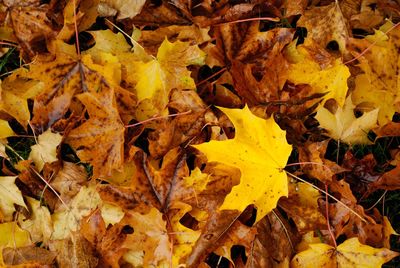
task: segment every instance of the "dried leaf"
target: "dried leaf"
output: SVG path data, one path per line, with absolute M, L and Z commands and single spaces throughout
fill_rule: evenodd
M 291 267 L 336 267 L 340 268 L 349 267 L 366 267 L 374 268 L 379 267 L 386 262 L 399 255 L 397 252 L 394 252 L 384 248 L 379 249 L 370 247 L 366 245 L 360 244 L 357 238 L 351 238 L 339 245 L 336 250 L 332 247 L 326 244 L 310 244 L 310 249 L 301 252 L 296 255 L 291 262 Z
M 315 41 L 319 44 L 326 48 L 330 41 L 336 41 L 342 54 L 346 54 L 346 43 L 349 37 L 349 32 L 346 19 L 343 16 L 339 2 L 335 1 L 329 5 L 320 7 L 312 7 L 310 10 L 306 10 L 297 23 L 297 26 L 303 27 L 307 28 L 308 33 L 307 36 Z
M 13 217 L 13 213 L 15 210 L 14 204 L 21 206 L 26 208 L 26 206 L 22 196 L 21 192 L 15 184 L 16 177 L 9 176 L 7 177 L 0 177 L 0 196 L 2 197 L 0 200 L 0 211 L 3 216 L 5 220 L 10 221 Z
M 347 85 L 347 79 L 351 76 L 348 67 L 343 64 L 340 59 L 328 58 L 322 62 L 317 61 L 326 56 L 320 57 L 320 52 L 318 47 L 314 46 L 309 47 L 305 45 L 294 47 L 295 43 L 293 42 L 286 48 L 286 55 L 288 59 L 292 64 L 290 64 L 287 76 L 289 81 L 295 84 L 309 84 L 313 89 L 314 93 L 327 93 L 324 98 L 323 103 L 327 100 L 331 98 L 335 99 L 340 106 L 344 105 L 348 88 Z M 317 54 L 317 56 L 313 58 L 313 53 Z
M 57 155 L 57 146 L 61 143 L 63 136 L 57 133 L 53 133 L 49 128 L 47 131 L 38 136 L 37 140 L 37 144 L 31 146 L 31 151 L 28 159 L 33 161 L 38 171 L 41 171 L 46 163 L 51 163 L 58 160 Z
M 324 107 L 320 106 L 317 111 L 317 115 L 315 117 L 319 122 L 321 126 L 328 131 L 328 135 L 333 138 L 349 144 L 368 144 L 372 142 L 368 138 L 368 131 L 377 126 L 377 122 L 379 109 L 364 113 L 360 118 L 356 118 L 354 114 L 354 106 L 350 95 L 347 99 L 343 107 L 339 107 L 335 113 L 332 113 Z

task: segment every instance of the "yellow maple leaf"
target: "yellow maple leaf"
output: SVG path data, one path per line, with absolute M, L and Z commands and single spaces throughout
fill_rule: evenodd
M 375 31 L 374 35 L 370 35 L 363 39 L 351 39 L 351 44 L 357 52 L 366 50 L 368 47 L 368 52 L 358 57 L 359 66 L 364 73 L 356 76 L 355 81 L 355 89 L 352 94 L 352 98 L 355 104 L 370 108 L 379 108 L 379 112 L 378 121 L 381 126 L 391 121 L 396 109 L 394 103 L 399 101 L 398 97 L 400 90 L 400 85 L 398 75 L 400 68 L 400 63 L 398 53 L 398 49 L 400 49 L 400 30 L 395 28 L 387 34 L 385 33 L 393 24 L 388 22 L 379 29 Z
M 399 255 L 399 253 L 391 251 L 391 250 L 384 248 L 377 249 L 360 243 L 357 238 L 351 238 L 339 245 L 335 251 L 335 248 L 326 244 L 319 243 L 317 244 L 309 244 L 309 249 L 308 249 L 297 254 L 291 261 L 291 267 L 296 268 L 326 268 L 330 267 L 345 268 L 375 268 L 379 267 L 386 262 Z
M 31 151 L 29 157 L 34 163 L 38 170 L 41 171 L 45 163 L 51 163 L 58 160 L 57 156 L 57 152 L 56 147 L 61 143 L 62 139 L 62 135 L 56 133 L 52 133 L 50 129 L 38 136 L 38 143 L 32 146 L 31 147 Z
M 315 93 L 327 93 L 324 97 L 323 103 L 327 100 L 331 98 L 335 99 L 338 102 L 339 106 L 343 106 L 346 96 L 348 88 L 347 85 L 347 79 L 351 76 L 348 67 L 344 65 L 340 59 L 336 59 L 331 66 L 323 68 L 317 62 L 313 60 L 311 56 L 305 47 L 301 45 L 294 49 L 294 42 L 288 46 L 286 53 L 287 56 L 291 62 L 288 72 L 288 80 L 295 84 L 307 84 L 311 86 Z
M 30 238 L 29 232 L 23 230 L 18 226 L 16 222 L 8 222 L 0 224 L 0 250 L 4 247 L 22 247 L 27 246 L 32 244 Z
M 30 118 L 30 112 L 28 106 L 27 100 L 33 98 L 43 90 L 44 84 L 37 81 L 32 80 L 25 77 L 27 72 L 27 70 L 23 68 L 20 68 L 16 70 L 1 83 L 1 92 L 0 109 L 16 119 L 23 127 L 26 127 Z
M 220 209 L 223 210 L 236 210 L 243 211 L 248 205 L 253 204 L 257 207 L 257 216 L 256 221 L 260 220 L 275 207 L 279 198 L 288 194 L 287 176 L 283 170 L 285 166 L 292 149 L 286 140 L 285 131 L 281 130 L 272 117 L 267 120 L 254 116 L 247 106 L 242 109 L 233 109 L 219 108 L 225 113 L 235 126 L 235 138 L 223 141 L 217 141 L 213 140 L 209 142 L 192 146 L 203 152 L 207 157 L 210 162 L 219 162 L 239 168 L 241 172 L 241 179 L 239 185 L 234 186 L 232 190 L 226 197 Z
M 0 139 L 4 139 L 11 136 L 15 135 L 14 131 L 13 131 L 9 125 L 9 123 L 5 120 L 0 119 Z
M 368 131 L 376 126 L 379 109 L 364 113 L 360 118 L 356 118 L 354 114 L 354 106 L 350 95 L 347 99 L 343 108 L 339 107 L 338 108 L 335 114 L 333 114 L 327 109 L 322 106 L 318 107 L 316 118 L 319 122 L 321 127 L 327 130 L 330 137 L 351 144 L 366 144 L 371 143 L 368 137 Z
M 34 199 L 26 196 L 27 203 L 29 204 L 30 212 L 31 213 L 29 219 L 19 219 L 19 221 L 21 228 L 29 232 L 33 242 L 35 243 L 42 242 L 46 244 L 49 240 L 53 230 L 52 222 L 50 213 L 47 207 L 40 204 L 40 201 Z
M 54 231 L 51 237 L 53 239 L 65 239 L 70 237 L 71 233 L 77 231 L 79 228 L 81 219 L 86 216 L 87 216 L 101 204 L 101 200 L 99 194 L 97 193 L 95 185 L 91 185 L 88 187 L 84 186 L 68 205 L 68 209 L 62 206 L 63 211 L 59 211 L 52 214 L 53 225 Z
M 12 176 L 6 176 L 4 177 L 0 177 L 0 214 L 3 215 L 5 220 L 11 220 L 15 209 L 14 204 L 22 206 L 26 208 L 21 192 L 15 184 L 16 177 Z
M 187 68 L 188 65 L 200 65 L 204 64 L 205 58 L 205 53 L 196 46 L 191 45 L 187 42 L 177 41 L 171 44 L 166 38 L 158 49 L 157 58 L 144 63 L 139 61 L 135 63 L 137 71 L 136 76 L 138 79 L 136 86 L 136 91 L 138 99 L 141 103 L 139 105 L 139 109 L 144 117 L 137 119 L 142 120 L 155 114 L 163 111 L 169 100 L 169 93 L 173 88 L 182 89 L 195 89 L 195 84 L 190 75 L 191 73 Z

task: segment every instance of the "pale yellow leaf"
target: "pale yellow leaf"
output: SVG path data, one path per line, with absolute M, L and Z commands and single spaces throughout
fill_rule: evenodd
M 62 135 L 56 133 L 52 133 L 49 128 L 47 131 L 38 136 L 37 140 L 39 140 L 37 144 L 32 146 L 30 151 L 29 159 L 33 161 L 38 170 L 41 171 L 45 163 L 51 163 L 58 160 L 57 155 L 57 146 L 61 143 L 62 139 Z
M 328 131 L 328 135 L 334 139 L 342 141 L 349 144 L 366 144 L 371 143 L 368 137 L 368 131 L 377 126 L 377 122 L 379 109 L 364 113 L 361 117 L 356 118 L 354 114 L 354 106 L 350 95 L 346 100 L 345 106 L 338 108 L 335 114 L 333 114 L 321 105 L 318 109 L 315 117 L 320 124 L 320 126 Z

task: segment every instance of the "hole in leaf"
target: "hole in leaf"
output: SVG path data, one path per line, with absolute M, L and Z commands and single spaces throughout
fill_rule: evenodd
M 334 51 L 338 51 L 339 49 L 339 43 L 338 45 L 337 41 L 333 40 L 329 42 L 326 47 L 329 50 Z
M 123 234 L 130 234 L 134 233 L 134 228 L 129 225 L 125 225 L 125 227 L 124 225 L 121 231 Z
M 179 222 L 184 226 L 193 230 L 198 230 L 198 221 L 188 213 L 186 213 L 180 220 Z

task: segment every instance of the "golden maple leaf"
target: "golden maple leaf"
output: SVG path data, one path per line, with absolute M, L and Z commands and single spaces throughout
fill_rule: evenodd
M 322 243 L 314 244 L 309 244 L 309 249 L 308 249 L 297 254 L 291 261 L 291 267 L 296 268 L 317 268 L 321 267 L 354 268 L 375 268 L 380 267 L 384 263 L 399 255 L 399 253 L 391 251 L 385 248 L 377 249 L 360 243 L 357 238 L 350 238 L 338 246 L 336 250 L 331 246 Z
M 235 138 L 223 141 L 217 141 L 213 140 L 206 143 L 192 146 L 203 152 L 207 157 L 210 162 L 215 161 L 240 168 L 241 174 L 241 180 L 239 185 L 233 187 L 232 191 L 227 195 L 220 209 L 223 210 L 236 210 L 243 211 L 248 205 L 253 204 L 257 207 L 257 216 L 256 221 L 260 220 L 275 207 L 279 198 L 288 194 L 287 176 L 283 170 L 291 152 L 292 148 L 286 141 L 285 131 L 281 130 L 272 118 L 266 120 L 253 115 L 247 106 L 242 109 L 232 109 L 220 108 L 234 124 L 236 133 Z
M 309 50 L 313 50 L 316 49 L 310 41 L 310 46 L 301 45 L 294 47 L 295 42 L 292 42 L 287 48 L 286 53 L 287 59 L 293 63 L 289 65 L 288 76 L 288 80 L 295 84 L 306 84 L 310 85 L 315 93 L 327 93 L 324 98 L 323 103 L 327 100 L 331 98 L 335 99 L 338 102 L 339 106 L 343 106 L 346 96 L 348 88 L 347 84 L 347 80 L 350 76 L 350 72 L 347 66 L 342 63 L 341 59 L 332 59 L 329 64 L 321 65 L 313 58 Z
M 379 108 L 379 113 L 378 117 L 379 125 L 382 126 L 391 121 L 394 113 L 399 111 L 399 107 L 394 104 L 399 102 L 400 83 L 398 75 L 400 68 L 399 54 L 400 44 L 399 40 L 400 36 L 400 30 L 396 28 L 386 34 L 388 30 L 393 24 L 388 22 L 378 30 L 375 30 L 375 34 L 367 36 L 363 39 L 351 39 L 351 45 L 357 56 L 360 51 L 369 51 L 358 57 L 359 66 L 364 73 L 357 75 L 355 79 L 355 89 L 352 94 L 352 98 L 355 105 L 360 105 L 364 108 L 372 109 Z

